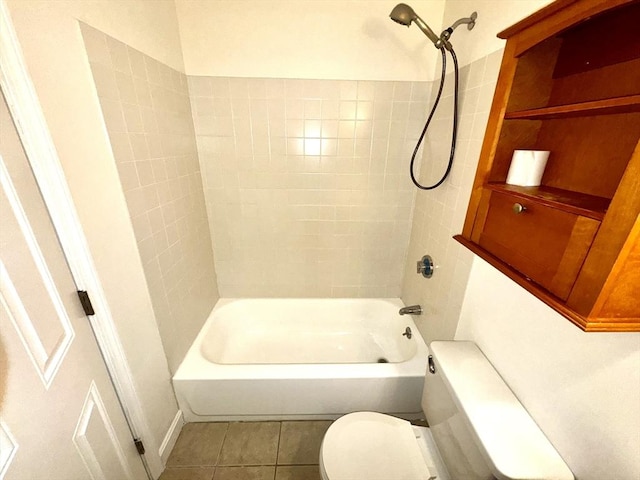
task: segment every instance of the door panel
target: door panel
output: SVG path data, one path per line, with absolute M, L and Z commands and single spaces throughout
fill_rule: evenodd
M 0 341 L 0 480 L 70 480 L 91 478 L 97 480 L 140 480 L 148 478 L 138 455 L 88 321 L 77 298 L 75 285 L 5 102 L 2 96 L 0 104 Z
M 0 195 L 0 225 L 2 225 L 2 239 L 3 255 L 0 264 L 0 285 L 7 315 L 12 322 L 47 388 L 52 380 L 73 338 L 74 333 L 67 311 L 52 280 L 52 275 L 20 203 L 4 161 L 0 165 L 0 181 L 2 188 Z M 75 316 L 83 315 L 77 306 L 70 302 L 68 306 Z M 37 302 L 22 302 L 22 298 L 37 299 Z M 72 283 L 65 286 L 67 290 L 74 288 Z
M 105 472 L 106 467 L 111 469 L 110 474 L 115 478 L 133 478 L 125 456 L 122 449 L 97 387 L 93 382 L 84 404 L 74 435 L 74 443 L 87 468 L 95 479 L 106 479 Z M 109 438 L 109 442 L 104 441 Z

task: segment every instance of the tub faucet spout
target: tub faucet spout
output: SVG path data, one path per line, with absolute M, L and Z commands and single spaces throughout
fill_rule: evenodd
M 410 306 L 404 307 L 399 310 L 399 314 L 402 315 L 408 314 L 413 315 L 421 315 L 422 313 L 422 307 L 419 305 L 414 305 Z

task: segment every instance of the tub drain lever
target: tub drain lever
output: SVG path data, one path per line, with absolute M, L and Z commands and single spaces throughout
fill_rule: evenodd
M 409 339 L 413 338 L 412 337 L 412 333 L 411 328 L 407 326 L 404 333 L 402 335 L 407 337 Z

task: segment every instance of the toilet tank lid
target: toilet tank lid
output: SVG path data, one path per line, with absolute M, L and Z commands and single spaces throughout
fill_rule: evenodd
M 463 414 L 488 465 L 495 477 L 501 480 L 528 479 L 533 480 L 574 480 L 573 474 L 555 449 L 525 409 L 476 345 L 471 342 L 454 341 L 450 342 L 435 341 L 430 344 L 430 349 L 436 361 L 436 366 L 458 408 Z

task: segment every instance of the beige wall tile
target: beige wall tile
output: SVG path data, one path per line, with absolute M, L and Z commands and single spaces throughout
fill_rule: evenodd
M 390 297 L 399 295 L 405 254 L 411 226 L 409 220 L 413 197 L 409 184 L 402 181 L 395 162 L 389 163 L 390 144 L 403 148 L 410 129 L 418 129 L 421 118 L 409 119 L 409 100 L 414 87 L 410 82 L 396 89 L 404 104 L 393 102 L 395 82 L 262 79 L 249 78 L 189 77 L 188 81 L 196 136 L 204 183 L 220 290 L 226 296 L 363 296 L 380 293 Z M 392 131 L 388 126 L 393 107 L 403 116 Z M 374 130 L 374 120 L 386 113 L 387 122 Z M 430 84 L 419 84 L 429 90 Z M 372 149 L 375 130 L 377 139 Z
M 119 173 L 145 272 L 158 325 L 170 368 L 174 371 L 218 298 L 217 285 L 196 147 L 192 117 L 185 76 L 117 40 L 83 25 L 83 34 L 87 35 L 87 49 Z M 212 95 L 211 83 L 206 79 L 197 86 L 203 94 Z
M 465 214 L 488 117 L 488 112 L 495 87 L 496 72 L 499 67 L 501 52 L 486 56 L 460 69 L 460 110 L 458 139 L 454 163 L 450 177 L 436 190 L 427 192 L 417 191 L 402 291 L 402 298 L 406 304 L 422 304 L 424 313 L 416 322 L 427 342 L 439 339 L 453 339 L 471 266 L 472 254 L 450 237 L 461 232 Z M 451 111 L 446 106 L 451 105 L 453 88 L 446 88 L 441 99 L 442 105 L 434 116 L 421 160 L 420 179 L 426 184 L 440 177 L 446 167 L 450 145 Z M 424 254 L 431 254 L 438 268 L 432 279 L 427 280 L 415 273 L 414 262 L 419 260 Z M 447 83 L 453 84 L 452 74 L 448 74 Z M 418 117 L 418 113 L 413 114 L 410 107 L 409 118 Z M 420 105 L 425 97 L 420 96 Z M 490 64 L 491 72 L 485 68 Z

